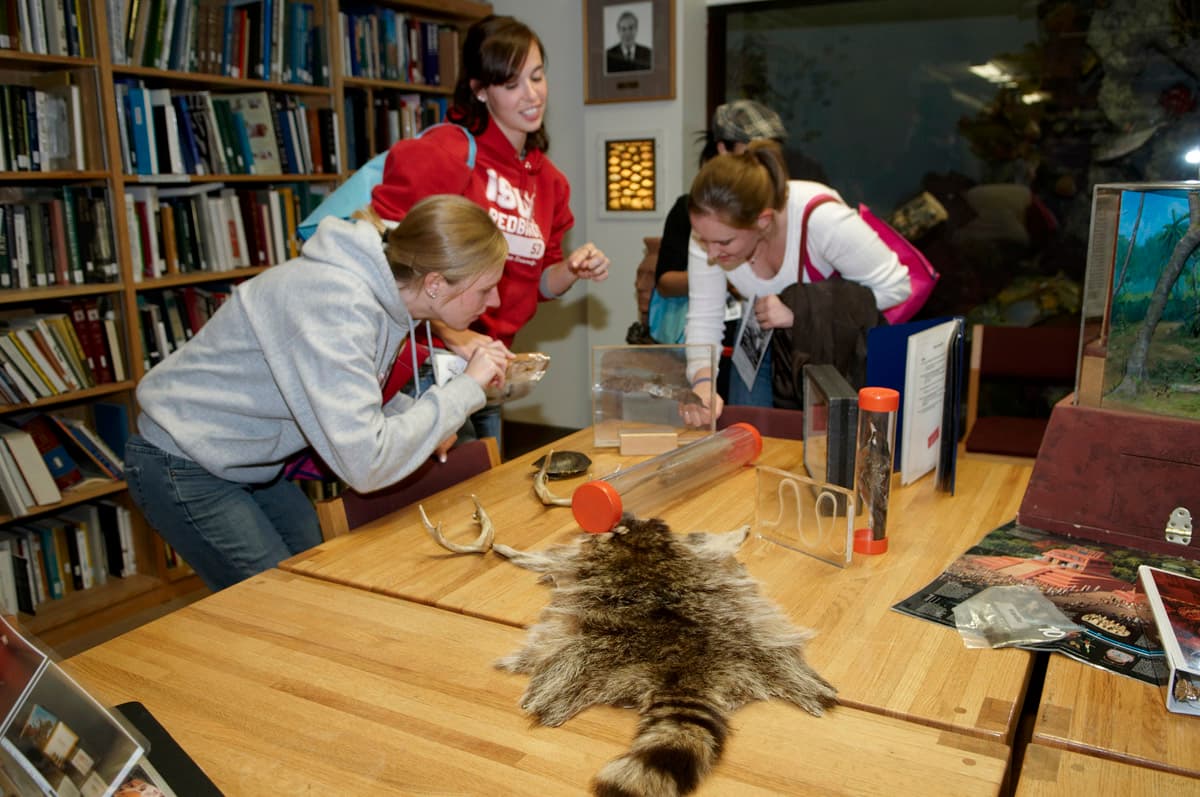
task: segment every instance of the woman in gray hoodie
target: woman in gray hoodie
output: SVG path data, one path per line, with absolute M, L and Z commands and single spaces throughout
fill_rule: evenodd
M 151 524 L 214 591 L 236 583 L 320 542 L 319 524 L 310 500 L 281 474 L 288 457 L 310 446 L 338 477 L 360 492 L 378 489 L 401 480 L 435 452 L 443 454 L 468 416 L 485 404 L 485 386 L 502 386 L 510 354 L 499 344 L 478 349 L 463 373 L 415 398 L 400 393 L 384 405 L 381 391 L 404 338 L 413 332 L 415 320 L 437 320 L 462 329 L 499 302 L 497 287 L 507 254 L 505 239 L 482 208 L 460 196 L 437 195 L 416 204 L 401 223 L 382 235 L 372 222 L 325 218 L 298 257 L 243 282 L 193 338 L 148 372 L 138 386 L 138 433 L 127 442 L 125 461 L 130 494 Z

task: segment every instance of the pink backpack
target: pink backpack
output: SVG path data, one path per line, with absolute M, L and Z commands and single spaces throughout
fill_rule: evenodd
M 858 214 L 879 236 L 885 245 L 895 252 L 901 265 L 907 269 L 912 289 L 910 297 L 901 303 L 882 312 L 889 324 L 895 325 L 910 320 L 927 301 L 940 275 L 924 255 L 910 242 L 884 221 L 873 214 L 865 204 L 859 204 Z M 812 264 L 808 254 L 805 242 L 809 215 L 816 207 L 827 202 L 839 202 L 835 196 L 822 194 L 812 198 L 806 206 L 802 218 L 801 246 L 802 261 L 810 282 L 818 282 L 826 278 Z

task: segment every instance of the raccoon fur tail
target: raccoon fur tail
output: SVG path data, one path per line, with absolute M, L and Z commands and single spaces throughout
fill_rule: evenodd
M 655 700 L 643 713 L 630 751 L 605 765 L 596 776 L 592 785 L 595 797 L 677 797 L 694 791 L 720 758 L 728 732 L 728 722 L 725 713 L 711 703 L 694 698 L 665 697 Z

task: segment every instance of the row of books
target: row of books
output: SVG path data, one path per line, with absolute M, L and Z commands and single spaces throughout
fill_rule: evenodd
M 328 85 L 328 55 L 324 25 L 320 24 L 321 14 L 312 3 L 273 0 L 108 0 L 109 26 L 114 63 L 309 85 Z
M 85 119 L 96 120 L 95 91 L 81 90 L 78 76 L 68 71 L 54 71 L 29 76 L 29 84 L 0 84 L 0 171 L 35 171 L 82 170 L 101 167 L 104 161 L 99 138 L 85 136 Z
M 265 91 L 219 94 L 206 91 L 179 92 L 164 88 L 148 88 L 141 80 L 122 80 L 116 84 L 118 120 L 122 144 L 122 165 L 127 174 L 148 175 L 203 175 L 244 174 L 263 175 L 337 173 L 341 162 L 336 111 L 313 107 L 292 95 L 273 95 Z
M 58 514 L 24 524 L 10 525 L 0 531 L 0 601 L 6 614 L 35 614 L 44 603 L 61 599 L 68 594 L 105 584 L 110 578 L 121 578 L 138 572 L 132 540 L 132 520 L 130 510 L 113 501 L 102 500 L 94 503 L 83 504 Z
M 306 183 L 279 185 L 258 189 L 235 189 L 216 183 L 177 187 L 137 186 L 126 188 L 125 201 L 135 282 L 176 273 L 225 271 L 239 268 L 279 264 L 298 255 L 300 244 L 297 226 L 321 201 L 323 194 Z
M 338 20 L 340 37 L 343 44 L 343 74 L 362 78 L 394 80 L 436 86 L 454 86 L 457 80 L 459 53 L 459 30 L 452 25 L 430 20 L 418 19 L 404 12 L 371 6 L 363 9 L 339 12 Z
M 67 414 L 28 412 L 9 416 L 0 425 L 0 496 L 5 514 L 15 517 L 26 515 L 33 509 L 62 502 L 64 491 L 90 480 L 122 480 L 124 473 L 123 457 L 86 421 Z M 118 412 L 125 406 L 103 402 L 102 411 Z
M 233 285 L 222 283 L 138 293 L 139 327 L 142 343 L 144 369 L 148 370 L 193 337 L 232 293 Z
M 4 11 L 0 11 L 0 49 L 11 49 L 40 54 L 77 57 L 90 57 L 94 55 L 81 23 L 87 10 L 86 0 L 7 0 Z
M 0 194 L 0 289 L 8 289 L 115 282 L 120 278 L 107 190 L 100 186 L 64 186 L 54 189 L 3 190 Z
M 426 128 L 445 120 L 448 104 L 446 97 L 427 97 L 414 93 L 363 92 L 347 90 L 344 98 L 347 138 L 347 158 L 351 170 L 357 170 L 379 151 L 385 151 L 395 140 L 414 137 Z M 369 132 L 373 134 L 375 146 L 371 146 Z
M 32 313 L 17 311 L 0 320 L 0 403 L 11 405 L 23 404 L 104 384 L 123 381 L 127 378 L 119 329 L 114 312 L 102 313 L 98 299 L 90 296 L 70 301 L 68 312 Z

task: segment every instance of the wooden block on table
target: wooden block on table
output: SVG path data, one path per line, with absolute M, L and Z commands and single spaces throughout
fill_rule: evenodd
M 674 431 L 622 431 L 619 436 L 620 442 L 620 452 L 623 456 L 646 455 L 656 455 L 675 449 L 678 445 L 678 433 Z

